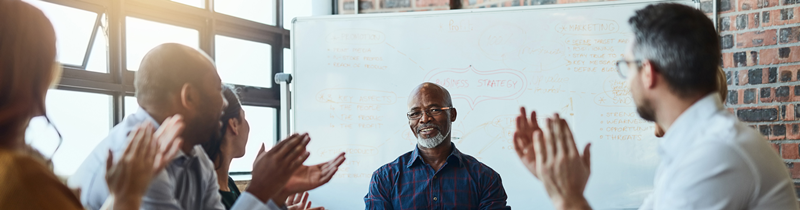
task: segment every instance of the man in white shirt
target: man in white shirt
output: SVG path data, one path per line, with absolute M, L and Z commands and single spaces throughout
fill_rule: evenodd
M 79 186 L 81 190 L 81 202 L 90 209 L 99 209 L 109 193 L 105 181 L 106 161 L 109 153 L 121 154 L 128 142 L 127 134 L 139 124 L 148 121 L 157 127 L 169 116 L 179 115 L 185 126 L 180 135 L 183 143 L 177 157 L 160 173 L 155 176 L 141 202 L 141 209 L 154 210 L 225 210 L 220 197 L 214 165 L 209 159 L 200 145 L 214 137 L 220 129 L 220 116 L 226 105 L 223 99 L 221 82 L 213 62 L 206 54 L 186 46 L 171 43 L 158 46 L 146 54 L 136 75 L 135 84 L 137 100 L 141 108 L 135 113 L 127 117 L 110 131 L 108 136 L 97 146 L 68 181 L 69 186 Z M 302 166 L 309 154 L 306 150 L 306 146 L 310 140 L 307 134 L 300 135 L 296 134 L 279 143 L 268 152 L 260 151 L 253 166 L 251 182 L 231 208 L 235 210 L 271 210 L 286 209 L 284 202 L 289 195 L 315 188 L 329 181 L 344 160 L 342 155 L 329 162 L 313 166 Z M 119 160 L 120 155 L 114 155 L 115 161 Z
M 799 209 L 793 183 L 782 160 L 757 131 L 738 121 L 736 117 L 725 110 L 718 95 L 716 77 L 721 55 L 718 37 L 710 20 L 699 10 L 680 4 L 658 4 L 636 11 L 636 15 L 629 20 L 634 36 L 627 52 L 617 66 L 621 76 L 627 78 L 639 114 L 643 119 L 656 122 L 667 131 L 659 146 L 658 152 L 661 158 L 656 174 L 653 193 L 645 200 L 642 209 Z M 592 209 L 583 194 L 590 172 L 589 143 L 581 156 L 577 150 L 567 122 L 556 115 L 548 120 L 541 130 L 535 121 L 535 111 L 529 120 L 523 107 L 518 118 L 514 144 L 516 151 L 523 163 L 544 185 L 557 209 Z

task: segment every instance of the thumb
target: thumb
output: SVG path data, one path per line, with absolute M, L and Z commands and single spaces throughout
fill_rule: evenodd
M 106 169 L 108 172 L 111 168 L 113 164 L 113 155 L 110 149 L 108 151 L 108 156 L 106 164 Z
M 586 168 L 590 170 L 591 166 L 590 161 L 591 163 L 591 153 L 590 151 L 591 143 L 588 143 L 585 147 L 583 154 L 583 161 Z
M 262 143 L 260 148 L 257 154 L 257 157 L 263 155 L 261 154 L 265 153 L 265 147 L 264 143 Z

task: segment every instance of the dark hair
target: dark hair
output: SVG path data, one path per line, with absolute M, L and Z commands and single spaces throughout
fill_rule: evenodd
M 202 144 L 202 146 L 211 161 L 212 160 L 215 164 L 217 169 L 221 166 L 217 165 L 217 163 L 221 153 L 221 144 L 224 140 L 226 131 L 229 126 L 228 120 L 232 119 L 236 119 L 240 122 L 243 120 L 241 116 L 241 112 L 242 108 L 240 100 L 238 94 L 238 89 L 231 85 L 223 85 L 222 90 L 224 97 L 228 104 L 228 105 L 220 119 L 222 123 L 220 135 L 212 136 L 210 141 Z
M 1 0 L 0 5 L 0 144 L 8 142 L 1 142 L 14 138 L 9 135 L 15 135 L 16 130 L 22 126 L 26 126 L 25 121 L 29 120 L 36 114 L 44 115 L 48 123 L 52 125 L 46 114 L 45 105 L 45 96 L 54 78 L 58 76 L 59 71 L 55 70 L 56 60 L 56 35 L 52 24 L 42 11 L 27 3 L 17 0 Z M 60 132 L 56 129 L 59 139 L 59 143 L 56 150 L 60 147 L 62 139 Z
M 651 61 L 656 71 L 663 75 L 671 90 L 680 97 L 691 97 L 707 94 L 718 89 L 716 79 L 721 56 L 719 37 L 710 19 L 702 12 L 696 9 L 682 4 L 668 3 L 663 3 L 648 6 L 636 11 L 636 15 L 630 18 L 629 22 L 635 36 L 633 52 L 636 59 Z

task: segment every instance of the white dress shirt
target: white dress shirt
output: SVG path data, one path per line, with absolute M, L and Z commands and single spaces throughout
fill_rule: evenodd
M 748 209 L 782 210 L 787 209 L 794 210 L 798 209 L 798 200 L 795 193 L 793 182 L 783 161 L 768 144 L 766 139 L 756 130 L 741 122 L 723 107 L 717 93 L 712 93 L 698 101 L 678 117 L 659 144 L 660 164 L 656 172 L 654 191 L 645 201 L 641 209 L 716 209 L 725 210 Z
M 226 210 L 222 203 L 214 165 L 207 156 L 200 145 L 196 145 L 190 154 L 185 154 L 181 151 L 177 156 L 163 171 L 153 178 L 146 194 L 142 199 L 141 210 Z M 81 187 L 81 202 L 86 208 L 96 210 L 100 208 L 109 194 L 105 179 L 107 151 L 112 150 L 115 162 L 119 160 L 129 142 L 126 136 L 139 124 L 149 120 L 156 128 L 160 125 L 144 110 L 140 108 L 137 112 L 127 117 L 110 131 L 109 135 L 94 149 L 92 153 L 81 165 L 75 174 L 69 178 L 68 182 L 71 187 Z M 252 210 L 276 210 L 281 209 L 271 200 L 266 203 L 262 202 L 248 192 L 243 192 L 232 207 L 233 210 L 247 209 Z

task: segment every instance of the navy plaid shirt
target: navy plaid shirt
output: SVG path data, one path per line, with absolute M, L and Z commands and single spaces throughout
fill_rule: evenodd
M 366 209 L 391 210 L 405 210 L 418 209 L 422 210 L 447 209 L 510 209 L 506 204 L 507 196 L 498 173 L 471 156 L 463 154 L 451 142 L 453 149 L 441 169 L 437 171 L 423 161 L 418 148 L 399 157 L 394 161 L 383 166 L 374 172 L 370 182 L 369 191 L 365 197 Z

